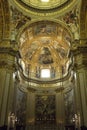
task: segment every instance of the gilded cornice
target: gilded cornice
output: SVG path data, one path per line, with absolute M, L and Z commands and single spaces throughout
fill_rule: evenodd
M 7 69 L 12 71 L 16 71 L 16 67 L 15 64 L 11 64 L 11 66 L 8 62 L 2 61 L 0 61 L 0 70 L 2 68 L 3 69 Z
M 19 51 L 15 50 L 10 47 L 0 47 L 0 56 L 1 54 L 8 55 L 9 54 L 11 56 L 18 57 L 19 55 Z
M 71 75 L 71 68 L 70 66 L 67 74 L 67 75 L 62 78 L 58 79 L 56 78 L 52 80 L 53 79 L 49 80 L 51 79 L 47 80 L 42 80 L 41 78 L 41 80 L 37 78 L 27 77 L 25 76 L 22 69 L 18 63 L 17 62 L 18 67 L 17 67 L 20 73 L 21 78 L 25 81 L 34 83 L 39 84 L 53 84 L 58 83 L 62 81 L 63 82 L 69 79 Z
M 71 51 L 71 52 L 74 57 L 74 67 L 79 68 L 86 67 L 87 65 L 87 44 L 82 44 L 84 45 L 78 44 L 77 47 L 73 48 Z
M 19 52 L 15 50 L 14 51 L 11 47 L 7 48 L 9 47 L 0 47 L 0 68 L 6 69 L 5 68 L 12 70 L 14 70 L 14 72 L 17 68 L 16 61 L 15 63 L 15 58 L 16 58 L 20 57 Z
M 74 55 L 82 54 L 87 53 L 87 44 L 80 44 L 80 39 L 79 41 L 75 41 L 72 45 L 71 51 L 73 54 Z
M 14 57 L 8 54 L 2 53 L 0 53 L 0 70 L 1 68 L 10 70 L 15 71 L 16 70 L 16 66 L 15 59 Z
M 64 88 L 65 87 L 60 87 L 55 90 L 56 93 L 63 92 Z
M 27 89 L 29 93 L 30 92 L 35 93 L 36 91 L 36 89 L 28 87 Z

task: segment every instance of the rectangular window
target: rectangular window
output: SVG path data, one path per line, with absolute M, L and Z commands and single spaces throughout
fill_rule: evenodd
M 50 69 L 41 69 L 41 78 L 50 78 Z

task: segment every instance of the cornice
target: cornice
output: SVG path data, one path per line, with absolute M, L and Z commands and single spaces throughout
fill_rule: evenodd
M 16 67 L 15 63 L 11 64 L 7 62 L 9 61 L 0 61 L 0 69 L 7 69 L 12 71 L 16 71 Z
M 35 93 L 36 91 L 36 89 L 28 87 L 27 89 L 29 93 L 30 92 Z
M 53 84 L 58 83 L 62 81 L 63 82 L 70 78 L 71 74 L 70 71 L 71 73 L 71 66 L 69 67 L 67 75 L 62 78 L 59 79 L 55 78 L 57 79 L 45 80 L 41 80 L 37 78 L 35 78 L 29 77 L 29 78 L 25 76 L 21 67 L 17 61 L 18 69 L 20 73 L 21 78 L 28 82 L 30 82 L 38 84 Z
M 80 42 L 77 43 L 79 44 L 74 44 L 71 49 L 71 51 L 73 54 L 74 55 L 82 54 L 87 53 L 87 44 L 80 44 Z
M 78 69 L 82 68 L 87 67 L 87 44 L 78 44 L 77 47 L 72 49 L 71 52 L 74 58 L 74 68 L 78 68 Z
M 65 87 L 60 87 L 56 89 L 55 92 L 58 93 L 63 92 L 64 88 Z
M 0 54 L 8 54 L 15 57 L 21 56 L 19 54 L 19 51 L 17 50 L 15 50 L 10 47 L 0 47 Z

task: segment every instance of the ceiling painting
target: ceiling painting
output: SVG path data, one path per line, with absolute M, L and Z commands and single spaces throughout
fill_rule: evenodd
M 53 62 L 53 58 L 50 51 L 47 47 L 44 47 L 42 50 L 38 60 L 39 60 L 39 63 L 42 64 L 52 64 Z
M 74 8 L 74 9 L 70 11 L 63 16 L 63 20 L 71 30 L 74 36 L 74 39 L 78 40 L 79 38 L 79 19 L 80 9 L 80 5 L 75 7 Z
M 68 31 L 67 31 L 65 27 L 64 27 L 59 24 L 55 23 L 51 21 L 40 21 L 42 22 L 37 22 L 32 24 L 26 28 L 24 30 L 20 36 L 19 45 L 21 57 L 25 64 L 25 66 L 31 66 L 31 73 L 36 73 L 38 72 L 40 76 L 40 69 L 44 68 L 48 68 L 54 70 L 58 72 L 61 71 L 60 68 L 66 68 L 66 64 L 69 63 L 68 53 L 70 48 L 70 41 L 72 40 L 70 35 Z M 37 71 L 37 65 L 39 69 Z M 40 77 L 39 75 L 38 77 Z
M 57 29 L 55 24 L 53 25 L 45 23 L 41 23 L 43 24 L 38 24 L 34 29 L 34 35 L 53 35 L 54 33 L 54 35 L 57 33 Z

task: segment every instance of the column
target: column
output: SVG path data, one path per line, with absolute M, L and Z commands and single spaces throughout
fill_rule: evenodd
M 74 70 L 76 74 L 76 78 L 75 81 L 76 79 L 75 93 L 75 97 L 76 99 L 75 98 L 76 104 L 76 112 L 78 113 L 76 113 L 78 117 L 78 123 L 81 128 L 83 127 L 81 126 L 83 126 L 87 127 L 87 45 L 79 45 L 77 48 L 72 50 L 74 57 Z
M 35 92 L 33 90 L 32 88 L 32 90 L 28 90 L 27 97 L 27 119 L 26 123 L 27 125 L 30 124 L 34 124 L 35 122 Z
M 64 97 L 63 90 L 60 90 L 60 91 L 56 93 L 56 122 L 60 129 L 64 129 L 65 119 L 65 112 L 64 107 L 65 109 L 64 102 Z
M 8 116 L 10 112 L 12 112 L 13 97 L 14 87 L 14 82 L 13 75 L 15 71 L 15 54 L 18 52 L 16 52 L 9 47 L 3 47 L 5 46 L 1 47 L 0 48 L 0 128 L 4 127 L 2 126 L 7 126 L 8 124 Z

